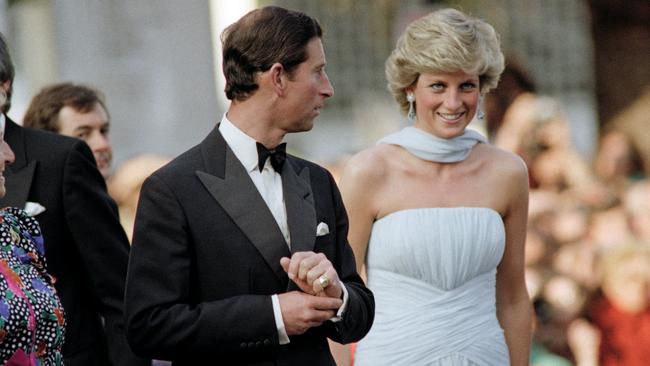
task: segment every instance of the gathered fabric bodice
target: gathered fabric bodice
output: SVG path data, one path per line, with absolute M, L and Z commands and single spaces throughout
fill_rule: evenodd
M 453 207 L 449 208 L 416 208 L 394 212 L 376 221 L 372 229 L 367 254 L 368 287 L 374 292 L 376 304 L 375 319 L 371 331 L 357 346 L 355 365 L 509 365 L 508 352 L 503 332 L 496 317 L 496 268 L 502 258 L 505 247 L 505 231 L 501 216 L 494 209 L 478 207 Z

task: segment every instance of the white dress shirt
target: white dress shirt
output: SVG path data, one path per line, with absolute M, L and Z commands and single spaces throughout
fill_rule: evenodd
M 234 125 L 224 114 L 219 126 L 219 130 L 225 141 L 248 173 L 255 186 L 268 206 L 290 249 L 291 244 L 286 211 L 282 187 L 282 179 L 280 174 L 275 171 L 267 158 L 261 173 L 259 167 L 256 140 L 246 134 Z M 272 298 L 273 310 L 280 344 L 286 344 L 290 342 L 285 328 L 277 293 Z M 343 304 L 339 309 L 336 316 L 330 320 L 338 322 L 347 305 L 348 295 L 346 288 L 341 282 L 343 293 Z

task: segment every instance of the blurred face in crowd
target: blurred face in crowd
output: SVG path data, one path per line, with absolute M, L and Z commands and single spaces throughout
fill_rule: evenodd
M 622 133 L 614 131 L 606 134 L 601 140 L 600 147 L 595 160 L 595 169 L 598 176 L 606 180 L 612 180 L 618 177 L 626 177 L 632 173 L 634 168 L 633 157 L 633 148 L 628 138 Z
M 582 308 L 586 299 L 583 290 L 577 282 L 568 276 L 560 275 L 556 275 L 548 280 L 543 289 L 543 295 L 549 302 L 552 306 L 558 319 L 571 319 L 575 318 Z
M 4 174 L 4 171 L 7 165 L 12 163 L 15 159 L 14 154 L 10 147 L 4 140 L 4 134 L 5 124 L 4 119 L 0 123 L 0 198 L 4 197 L 6 193 Z
M 650 258 L 646 255 L 631 257 L 626 260 L 621 262 L 603 281 L 603 290 L 608 299 L 620 310 L 631 313 L 638 313 L 643 311 L 650 306 Z
M 415 126 L 436 136 L 447 139 L 462 135 L 466 127 L 472 120 L 477 110 L 479 97 L 479 74 L 467 74 L 463 71 L 458 71 L 454 73 L 421 73 L 413 89 L 407 90 L 407 94 L 411 92 L 415 95 L 416 119 Z
M 624 200 L 625 204 L 625 208 L 629 216 L 630 223 L 636 237 L 640 240 L 650 242 L 650 183 L 646 180 L 637 183 L 630 188 L 625 194 Z
M 109 136 L 110 123 L 108 119 L 108 115 L 102 106 L 98 102 L 90 112 L 82 113 L 69 106 L 64 106 L 58 114 L 59 133 L 63 135 L 74 137 L 84 140 L 88 145 L 93 153 L 99 170 L 105 179 L 109 176 L 110 172 L 112 157 L 112 148 Z
M 614 247 L 630 240 L 631 236 L 628 219 L 623 210 L 619 205 L 609 209 L 596 212 L 592 216 L 589 232 L 589 236 L 597 246 L 601 248 Z
M 545 122 L 539 127 L 535 134 L 535 139 L 540 146 L 547 148 L 553 148 L 566 147 L 571 145 L 571 135 L 568 121 L 563 114 L 560 114 Z
M 563 243 L 575 242 L 578 241 L 586 235 L 588 228 L 588 218 L 586 212 L 577 207 L 560 208 L 555 214 L 553 220 L 552 235 L 558 242 Z
M 554 150 L 548 150 L 536 156 L 535 158 L 531 163 L 531 175 L 537 183 L 539 188 L 542 189 L 552 191 L 561 191 L 566 184 L 563 168 L 566 157 L 567 156 L 560 151 Z

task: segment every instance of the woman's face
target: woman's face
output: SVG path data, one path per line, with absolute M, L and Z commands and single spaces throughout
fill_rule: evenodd
M 415 86 L 406 91 L 414 93 L 416 106 L 416 119 L 415 126 L 436 136 L 447 139 L 462 135 L 466 127 L 472 120 L 477 110 L 479 98 L 479 75 L 466 73 L 462 71 L 451 73 L 424 73 L 419 76 Z

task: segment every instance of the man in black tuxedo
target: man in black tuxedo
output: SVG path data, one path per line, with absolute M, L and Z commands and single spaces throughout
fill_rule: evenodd
M 316 20 L 304 14 L 275 7 L 267 7 L 252 11 L 225 30 L 223 36 L 223 70 L 226 77 L 226 95 L 233 102 L 221 122 L 201 143 L 178 157 L 148 178 L 142 187 L 127 278 L 126 301 L 127 336 L 134 351 L 148 357 L 172 360 L 174 365 L 220 364 L 231 365 L 335 365 L 326 338 L 342 343 L 358 341 L 369 331 L 374 315 L 374 299 L 356 271 L 353 254 L 347 242 L 347 217 L 337 187 L 329 172 L 315 164 L 284 153 L 283 139 L 286 134 L 310 130 L 325 101 L 334 92 L 325 71 L 325 57 L 321 41 L 322 31 Z
M 7 189 L 7 195 L 0 200 L 0 206 L 15 206 L 29 210 L 40 223 L 44 235 L 46 256 L 50 273 L 56 278 L 55 286 L 63 305 L 67 322 L 63 354 L 65 366 L 149 365 L 150 361 L 138 358 L 132 354 L 125 339 L 123 321 L 123 296 L 129 248 L 128 240 L 119 222 L 115 203 L 108 197 L 104 180 L 96 167 L 92 153 L 83 141 L 46 132 L 24 128 L 11 121 L 6 114 L 10 106 L 14 69 L 4 37 L 0 34 L 0 93 L 6 94 L 6 102 L 1 107 L 0 117 L 6 120 L 5 139 L 15 153 L 15 160 L 4 173 Z

